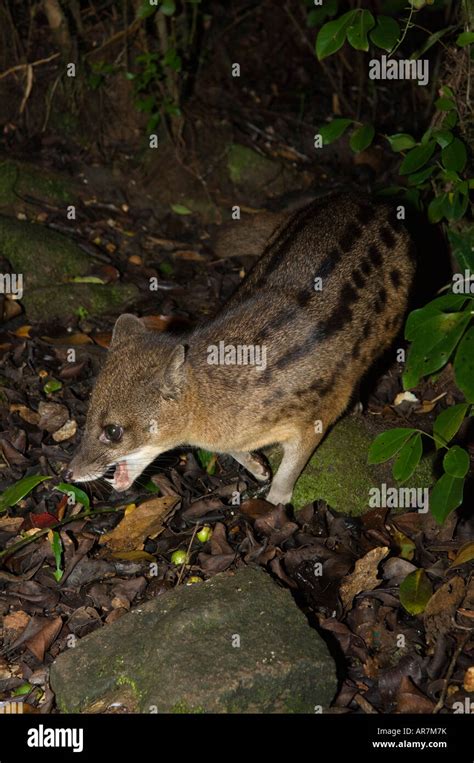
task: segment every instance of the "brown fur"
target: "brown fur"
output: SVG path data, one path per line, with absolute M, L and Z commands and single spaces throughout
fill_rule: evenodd
M 259 260 L 220 314 L 179 341 L 146 330 L 134 316 L 122 316 L 117 323 L 109 356 L 93 391 L 83 442 L 71 465 L 74 479 L 101 472 L 133 451 L 148 446 L 143 465 L 151 456 L 185 443 L 221 453 L 230 453 L 260 480 L 267 477 L 264 467 L 250 452 L 272 443 L 283 443 L 284 457 L 268 495 L 272 502 L 289 502 L 297 477 L 324 434 L 345 409 L 357 384 L 376 358 L 391 344 L 402 323 L 414 272 L 411 240 L 389 204 L 375 204 L 346 195 L 313 202 L 294 214 L 274 231 Z M 258 346 L 266 350 L 266 368 L 260 369 L 255 365 L 209 365 L 208 349 L 221 341 L 228 345 Z M 98 439 L 104 426 L 111 423 L 123 426 L 123 442 L 104 446 Z M 314 290 L 314 278 L 322 278 L 322 291 Z M 322 421 L 323 434 L 315 432 L 315 421 Z M 153 421 L 156 431 L 149 431 Z

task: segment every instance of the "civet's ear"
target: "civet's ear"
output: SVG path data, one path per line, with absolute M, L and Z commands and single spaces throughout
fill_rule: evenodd
M 160 392 L 165 399 L 176 399 L 180 393 L 184 382 L 185 376 L 186 346 L 181 344 L 174 348 L 164 368 Z
M 110 348 L 114 347 L 118 344 L 122 343 L 125 339 L 139 335 L 147 332 L 147 330 L 139 318 L 132 314 L 125 313 L 118 318 L 114 326 Z

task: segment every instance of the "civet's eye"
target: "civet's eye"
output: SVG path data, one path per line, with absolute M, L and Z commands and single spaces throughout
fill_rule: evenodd
M 120 425 L 109 424 L 104 429 L 104 434 L 106 439 L 111 442 L 118 442 L 122 439 L 123 433 L 123 429 Z

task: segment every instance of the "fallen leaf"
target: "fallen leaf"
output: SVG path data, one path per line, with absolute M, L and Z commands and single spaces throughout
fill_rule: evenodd
M 474 559 L 474 541 L 469 541 L 462 546 L 458 551 L 455 558 L 450 566 L 450 569 L 460 566 Z
M 26 628 L 30 620 L 30 616 L 24 610 L 18 610 L 4 616 L 2 625 L 4 645 L 8 647 L 15 641 Z
M 452 628 L 454 615 L 457 608 L 462 602 L 465 592 L 465 585 L 464 581 L 459 575 L 452 578 L 442 585 L 430 598 L 423 612 L 423 619 L 425 627 L 425 635 L 427 643 L 431 646 L 435 644 L 438 639 L 445 634 Z
M 369 591 L 374 589 L 380 585 L 382 581 L 377 577 L 379 563 L 386 557 L 389 552 L 389 548 L 385 546 L 379 546 L 371 550 L 355 563 L 354 571 L 344 579 L 340 587 L 340 594 L 341 600 L 345 609 L 349 609 L 356 595 L 363 591 Z
M 145 541 L 148 537 L 156 537 L 163 529 L 163 523 L 166 517 L 178 502 L 178 498 L 171 496 L 163 496 L 145 501 L 133 510 L 127 512 L 119 524 L 110 532 L 103 535 L 100 540 L 100 544 L 105 544 L 114 552 L 132 551 L 142 549 Z
M 49 344 L 56 346 L 79 346 L 92 343 L 91 337 L 86 334 L 81 332 L 79 332 L 72 334 L 67 334 L 56 337 L 43 336 L 41 339 Z
M 40 414 L 30 409 L 26 405 L 20 404 L 10 404 L 10 412 L 18 412 L 21 418 L 33 425 L 37 425 L 40 419 Z
M 59 429 L 52 435 L 54 442 L 61 442 L 69 439 L 74 436 L 77 430 L 77 423 L 74 419 L 70 419 Z
M 409 677 L 403 675 L 400 685 L 399 691 L 397 697 L 396 713 L 432 713 L 436 704 L 429 699 L 420 691 Z
M 25 642 L 26 648 L 36 657 L 39 662 L 43 661 L 45 652 L 49 648 L 60 632 L 62 625 L 62 620 L 60 616 L 51 618 L 35 618 L 36 621 L 42 621 L 42 626 L 34 635 Z
M 412 615 L 416 615 L 422 613 L 431 597 L 432 593 L 432 586 L 428 577 L 423 569 L 418 569 L 414 572 L 410 573 L 400 585 L 400 601 L 405 610 Z

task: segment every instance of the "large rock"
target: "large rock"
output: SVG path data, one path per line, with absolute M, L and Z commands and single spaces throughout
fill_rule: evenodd
M 324 500 L 331 508 L 342 513 L 358 516 L 374 508 L 369 506 L 370 490 L 384 483 L 389 487 L 398 486 L 391 473 L 392 461 L 376 465 L 368 465 L 368 450 L 376 435 L 390 428 L 385 422 L 374 422 L 373 417 L 348 415 L 339 421 L 330 431 L 317 449 L 295 485 L 292 501 L 294 508 L 298 509 L 316 500 Z M 433 455 L 425 455 L 412 476 L 403 486 L 422 488 L 431 486 L 435 480 L 433 468 Z M 274 471 L 281 460 L 281 451 L 277 448 L 272 448 L 266 453 Z
M 74 277 L 87 275 L 91 268 L 90 257 L 71 239 L 41 225 L 0 216 L 0 254 L 7 259 L 16 274 L 23 274 L 23 285 L 24 293 L 22 301 L 28 319 L 32 321 L 44 321 L 61 318 L 66 320 L 78 314 L 80 308 L 91 314 L 98 314 L 110 312 L 120 312 L 138 296 L 138 289 L 130 284 L 109 284 L 73 283 L 68 280 Z
M 94 711 L 105 708 L 120 695 L 120 686 L 126 689 L 126 708 L 142 712 L 254 712 L 285 713 L 316 712 L 327 708 L 336 691 L 335 667 L 323 640 L 308 624 L 287 590 L 281 588 L 266 572 L 248 567 L 240 570 L 234 576 L 224 572 L 203 583 L 175 589 L 133 610 L 114 623 L 83 638 L 76 647 L 62 653 L 51 666 L 51 683 L 60 709 L 65 712 Z

